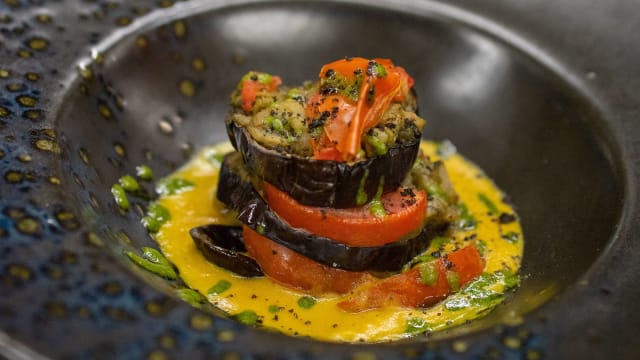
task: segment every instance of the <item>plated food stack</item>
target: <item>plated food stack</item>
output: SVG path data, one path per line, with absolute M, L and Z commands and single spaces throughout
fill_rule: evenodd
M 412 79 L 404 69 L 385 59 L 346 58 L 322 66 L 318 81 L 306 83 L 299 87 L 285 87 L 278 76 L 252 71 L 243 77 L 231 97 L 232 110 L 226 120 L 228 135 L 236 151 L 225 156 L 221 167 L 217 195 L 218 199 L 237 212 L 239 220 L 243 223 L 242 236 L 247 254 L 237 254 L 246 263 L 244 276 L 264 274 L 280 284 L 317 296 L 350 293 L 339 306 L 348 311 L 359 311 L 387 305 L 418 307 L 437 302 L 481 273 L 485 264 L 473 244 L 428 263 L 412 261 L 427 249 L 432 239 L 443 232 L 458 216 L 457 197 L 442 163 L 433 161 L 419 152 L 423 119 L 416 114 L 417 104 Z

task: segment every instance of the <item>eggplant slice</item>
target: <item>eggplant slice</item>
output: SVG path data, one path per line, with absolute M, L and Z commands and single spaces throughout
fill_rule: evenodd
M 386 154 L 350 164 L 342 162 L 315 159 L 286 154 L 266 148 L 253 140 L 244 128 L 231 121 L 226 121 L 227 130 L 232 143 L 241 154 L 247 167 L 252 173 L 273 185 L 304 205 L 337 208 L 347 208 L 356 206 L 356 195 L 360 189 L 364 191 L 369 199 L 373 198 L 383 177 L 384 177 L 384 192 L 397 188 L 413 165 L 419 150 L 420 137 L 390 147 Z
M 351 271 L 398 271 L 410 260 L 427 249 L 432 239 L 446 231 L 448 224 L 427 224 L 414 238 L 399 240 L 382 246 L 370 247 L 357 247 L 349 246 L 325 237 L 317 236 L 305 230 L 291 227 L 274 213 L 254 187 L 250 180 L 250 176 L 245 168 L 240 154 L 235 152 L 226 155 L 221 166 L 217 194 L 219 200 L 238 212 L 237 218 L 243 223 L 273 241 L 324 265 Z
M 243 277 L 258 277 L 264 275 L 260 267 L 254 259 L 241 253 L 246 251 L 242 238 L 242 227 L 211 224 L 190 229 L 190 234 L 197 247 L 207 260 L 221 267 L 231 271 Z

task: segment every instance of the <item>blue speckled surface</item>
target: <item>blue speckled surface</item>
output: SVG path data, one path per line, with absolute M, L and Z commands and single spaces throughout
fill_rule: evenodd
M 492 1 L 482 5 L 456 2 L 497 27 L 486 31 L 500 33 L 501 25 L 512 29 L 517 36 L 508 40 L 527 38 L 533 45 L 530 52 L 557 59 L 559 66 L 576 70 L 565 77 L 589 96 L 607 120 L 605 142 L 618 145 L 603 150 L 615 165 L 624 196 L 617 203 L 619 222 L 594 253 L 593 262 L 581 276 L 572 279 L 558 298 L 517 322 L 445 339 L 427 339 L 397 344 L 365 345 L 325 344 L 252 329 L 216 315 L 212 309 L 195 309 L 171 294 L 182 283 L 161 281 L 128 263 L 121 255 L 122 249 L 154 245 L 141 228 L 126 227 L 139 219 L 137 207 L 123 217 L 109 198 L 108 185 L 139 163 L 149 163 L 160 173 L 166 173 L 186 158 L 195 146 L 187 135 L 206 130 L 206 124 L 179 126 L 189 122 L 191 106 L 222 112 L 229 84 L 207 85 L 226 68 L 205 72 L 190 61 L 200 56 L 200 43 L 166 61 L 175 61 L 178 70 L 156 75 L 169 77 L 170 89 L 150 89 L 149 93 L 175 93 L 177 103 L 151 109 L 135 103 L 135 93 L 121 94 L 115 83 L 130 91 L 127 70 L 117 60 L 148 50 L 145 46 L 165 40 L 169 49 L 178 48 L 200 29 L 188 21 L 187 33 L 181 32 L 180 17 L 203 10 L 221 17 L 247 6 L 247 2 L 163 1 L 51 1 L 5 0 L 0 3 L 0 241 L 0 356 L 11 358 L 34 358 L 38 353 L 51 358 L 112 359 L 218 358 L 222 359 L 267 358 L 426 359 L 449 358 L 566 358 L 571 354 L 590 358 L 608 354 L 613 358 L 630 358 L 640 350 L 635 340 L 640 319 L 634 299 L 640 298 L 637 276 L 640 260 L 637 183 L 640 176 L 640 109 L 637 98 L 640 82 L 639 49 L 627 46 L 629 36 L 640 31 L 639 21 L 632 14 L 638 7 L 629 1 L 583 9 L 582 17 L 605 29 L 622 23 L 617 37 L 587 29 L 571 15 L 575 5 L 563 0 L 547 7 L 544 1 L 517 5 Z M 383 6 L 434 18 L 465 13 L 437 2 L 388 2 Z M 117 127 L 118 118 L 148 113 L 152 125 Z M 178 90 L 185 79 L 197 90 L 226 94 L 211 101 Z M 244 52 L 227 48 L 229 67 L 243 63 Z M 166 154 L 156 150 L 166 137 L 176 151 Z M 147 140 L 137 132 L 150 127 L 161 134 Z M 555 33 L 540 25 L 541 18 L 564 35 L 548 41 Z M 331 12 L 345 4 L 330 3 Z M 70 115 L 69 108 L 87 111 Z M 101 135 L 109 140 L 96 145 Z M 132 63 L 142 69 L 145 62 Z

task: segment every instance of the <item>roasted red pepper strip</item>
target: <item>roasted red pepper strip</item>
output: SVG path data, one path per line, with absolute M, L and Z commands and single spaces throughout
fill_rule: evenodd
M 261 235 L 246 226 L 243 226 L 243 239 L 248 252 L 256 261 L 267 276 L 287 287 L 305 291 L 315 295 L 320 295 L 326 293 L 335 293 L 342 294 L 350 291 L 366 281 L 370 281 L 375 278 L 367 272 L 355 272 L 332 268 L 321 264 L 280 245 Z
M 450 282 L 447 278 L 447 272 L 455 272 L 450 274 L 451 277 L 456 277 L 460 288 L 481 274 L 484 268 L 484 262 L 478 250 L 473 244 L 449 254 L 445 257 L 434 261 L 435 269 L 437 269 L 437 276 L 434 283 L 430 285 L 425 284 L 422 278 L 420 265 L 414 267 L 406 272 L 376 281 L 367 283 L 358 288 L 345 300 L 337 305 L 348 312 L 358 312 L 388 306 L 395 306 L 416 308 L 417 307 L 428 307 L 444 299 L 453 292 Z
M 338 74 L 348 81 L 356 82 L 356 74 L 361 74 L 362 82 L 358 91 L 357 102 L 339 94 L 322 95 L 310 99 L 307 106 L 307 117 L 314 118 L 324 113 L 331 114 L 324 125 L 322 137 L 313 143 L 315 158 L 324 160 L 350 161 L 355 159 L 361 147 L 361 139 L 365 131 L 377 125 L 384 113 L 388 108 L 392 101 L 400 102 L 404 100 L 413 84 L 413 80 L 402 67 L 396 67 L 389 59 L 378 59 L 351 58 L 340 60 L 324 65 L 320 72 L 320 78 L 325 77 L 329 74 Z M 327 147 L 336 151 L 326 151 Z
M 316 235 L 327 237 L 351 246 L 380 246 L 397 240 L 422 227 L 427 207 L 427 198 L 425 192 L 415 189 L 399 189 L 382 195 L 380 200 L 387 213 L 383 216 L 374 216 L 366 205 L 354 208 L 344 209 L 335 209 L 302 205 L 282 191 L 265 182 L 264 187 L 264 196 L 271 209 L 293 227 L 305 229 Z

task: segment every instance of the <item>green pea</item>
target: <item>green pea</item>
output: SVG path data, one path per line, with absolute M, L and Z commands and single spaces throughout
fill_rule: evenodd
M 284 128 L 283 122 L 279 118 L 269 115 L 264 119 L 264 123 L 268 126 L 273 130 L 278 131 L 282 131 Z

